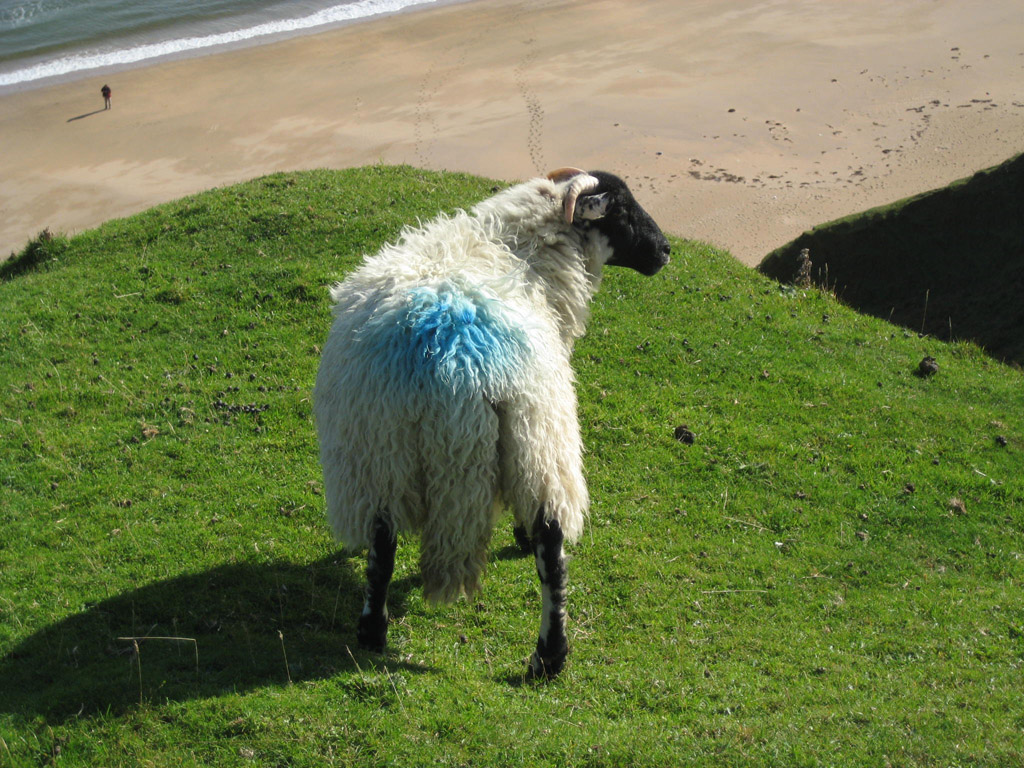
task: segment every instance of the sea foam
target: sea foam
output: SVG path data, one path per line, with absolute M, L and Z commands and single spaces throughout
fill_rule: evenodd
M 99 68 L 131 64 L 159 57 L 240 43 L 257 38 L 305 31 L 321 26 L 342 23 L 400 11 L 410 7 L 433 3 L 438 0 L 359 0 L 351 3 L 329 7 L 305 16 L 276 20 L 222 33 L 172 39 L 104 52 L 83 51 L 44 61 L 9 72 L 0 74 L 0 86 L 7 86 Z

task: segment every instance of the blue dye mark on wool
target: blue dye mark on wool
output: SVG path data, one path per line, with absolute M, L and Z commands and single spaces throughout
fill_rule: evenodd
M 375 316 L 361 332 L 373 340 L 370 347 L 382 374 L 390 384 L 402 386 L 407 383 L 418 388 L 439 388 L 453 394 L 464 395 L 481 394 L 488 397 L 499 397 L 513 386 L 513 381 L 522 370 L 528 347 L 526 337 L 522 330 L 506 320 L 499 302 L 481 295 L 452 288 L 439 290 L 422 287 L 408 291 L 404 305 Z

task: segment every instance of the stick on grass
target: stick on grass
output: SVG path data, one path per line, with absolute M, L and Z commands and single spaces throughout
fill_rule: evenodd
M 278 630 L 278 633 L 282 649 L 286 671 L 287 680 L 289 685 L 293 684 L 290 674 L 290 669 L 287 657 L 282 631 Z

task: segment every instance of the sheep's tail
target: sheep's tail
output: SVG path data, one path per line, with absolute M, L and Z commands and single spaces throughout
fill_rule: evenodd
M 499 487 L 498 417 L 490 403 L 481 396 L 448 402 L 435 412 L 422 415 L 420 434 L 424 484 L 423 501 L 427 508 L 421 533 L 421 551 L 420 564 L 425 596 L 431 601 L 451 601 L 463 594 L 472 595 L 479 589 L 486 562 L 488 545 L 495 522 L 501 511 Z

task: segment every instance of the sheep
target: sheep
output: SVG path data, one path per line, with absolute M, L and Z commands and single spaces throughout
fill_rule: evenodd
M 357 641 L 369 651 L 384 651 L 388 622 L 387 599 L 399 532 L 421 536 L 420 570 L 426 598 L 445 602 L 478 591 L 493 527 L 506 505 L 514 512 L 516 540 L 534 555 L 544 602 L 539 637 L 527 671 L 533 677 L 552 677 L 562 670 L 569 650 L 565 633 L 566 569 L 563 543 L 578 540 L 590 502 L 582 470 L 582 448 L 570 358 L 575 340 L 584 334 L 590 302 L 598 288 L 604 265 L 623 266 L 652 276 L 667 263 L 671 246 L 619 177 L 605 172 L 564 168 L 501 191 L 471 208 L 406 230 L 331 289 L 334 321 L 323 350 L 313 395 L 328 518 L 336 538 L 352 550 L 368 549 L 364 608 L 357 624 Z

